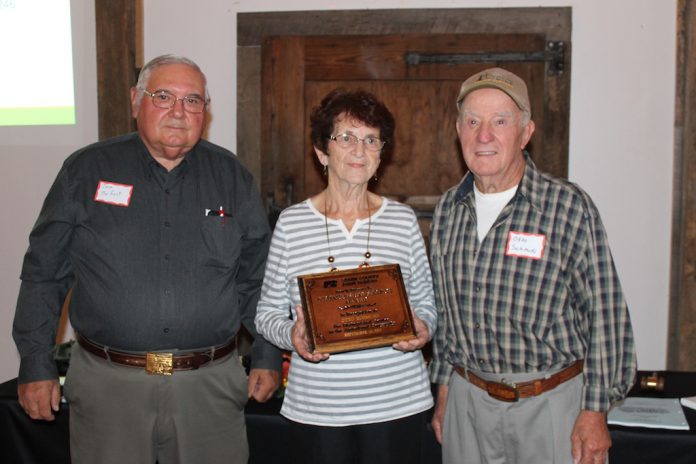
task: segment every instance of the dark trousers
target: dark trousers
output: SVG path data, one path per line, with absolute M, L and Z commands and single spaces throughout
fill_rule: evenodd
M 380 423 L 339 427 L 317 426 L 291 422 L 292 463 L 303 464 L 419 464 L 421 455 L 423 431 L 425 427 L 426 413 L 424 412 L 404 418 Z

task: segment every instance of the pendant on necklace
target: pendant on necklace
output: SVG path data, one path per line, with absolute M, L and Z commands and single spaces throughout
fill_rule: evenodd
M 335 261 L 334 257 L 330 255 L 329 257 L 328 255 L 327 261 L 328 261 L 330 265 L 329 272 L 337 271 L 337 268 L 333 266 L 334 261 Z
M 365 261 L 363 261 L 363 263 L 359 265 L 359 268 L 369 267 L 370 265 L 368 261 L 371 257 L 371 253 L 368 251 L 366 251 L 364 255 L 365 257 Z

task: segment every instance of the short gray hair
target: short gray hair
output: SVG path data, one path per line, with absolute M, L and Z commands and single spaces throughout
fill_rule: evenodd
M 530 122 L 531 118 L 531 114 L 528 110 L 524 109 L 521 109 L 522 114 L 521 119 L 521 126 L 524 127 Z
M 198 65 L 194 61 L 182 56 L 170 54 L 164 54 L 151 59 L 141 70 L 136 85 L 137 92 L 136 105 L 139 106 L 143 96 L 151 74 L 153 70 L 161 66 L 175 64 L 182 64 L 190 67 L 200 73 L 204 81 L 205 93 L 205 98 L 207 102 L 209 99 L 209 95 L 207 85 L 207 79 L 205 75 Z

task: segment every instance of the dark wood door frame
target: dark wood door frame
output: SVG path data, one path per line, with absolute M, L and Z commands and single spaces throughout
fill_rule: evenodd
M 261 173 L 261 140 L 262 136 L 261 119 L 261 46 L 266 37 L 277 36 L 373 35 L 378 34 L 516 34 L 543 34 L 548 41 L 562 41 L 570 45 L 572 19 L 570 7 L 558 8 L 490 8 L 468 9 L 416 9 L 316 11 L 254 13 L 238 13 L 237 82 L 237 152 L 259 181 Z M 561 79 L 559 85 L 569 85 L 569 79 Z M 570 76 L 570 63 L 565 73 Z
M 679 0 L 678 5 L 677 32 L 677 61 L 675 107 L 675 138 L 673 204 L 672 241 L 670 291 L 670 310 L 667 369 L 692 371 L 696 370 L 696 295 L 696 0 Z
M 98 127 L 100 140 L 135 130 L 135 124 L 131 114 L 129 90 L 136 83 L 138 71 L 136 61 L 138 46 L 136 42 L 138 22 L 136 17 L 142 5 L 136 0 L 95 0 L 95 24 L 97 59 L 98 101 Z

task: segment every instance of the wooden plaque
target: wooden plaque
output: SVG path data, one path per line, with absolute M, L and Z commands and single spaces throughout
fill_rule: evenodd
M 333 353 L 385 346 L 404 340 L 416 338 L 412 316 L 399 264 L 384 265 L 298 276 L 298 280 L 311 351 L 323 353 Z

